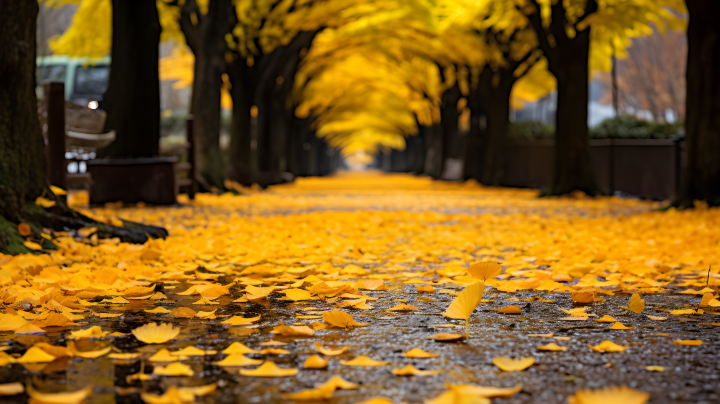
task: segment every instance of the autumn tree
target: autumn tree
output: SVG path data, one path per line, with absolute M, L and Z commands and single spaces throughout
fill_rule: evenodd
M 595 0 L 520 0 L 517 6 L 526 13 L 531 25 L 536 32 L 540 48 L 548 61 L 548 69 L 555 76 L 557 83 L 557 95 L 554 178 L 548 193 L 552 195 L 566 194 L 578 189 L 592 195 L 599 193 L 590 154 L 587 122 L 588 112 L 588 81 L 591 71 L 608 67 L 611 55 L 619 51 L 623 57 L 632 36 L 648 35 L 653 32 L 648 24 L 654 23 L 663 30 L 666 24 L 672 28 L 679 28 L 683 24 L 677 13 L 685 9 L 680 0 L 656 0 L 640 2 L 599 2 Z
M 692 206 L 695 200 L 704 200 L 714 206 L 720 205 L 720 130 L 720 79 L 717 74 L 720 69 L 720 27 L 717 22 L 717 17 L 720 13 L 720 3 L 712 0 L 686 0 L 689 16 L 689 22 L 687 30 L 688 45 L 686 81 L 687 85 L 685 155 L 680 191 L 673 201 L 673 206 L 684 207 Z
M 189 0 L 183 5 L 178 6 L 181 10 L 180 25 L 188 45 L 195 57 L 191 105 L 190 112 L 193 116 L 194 135 L 197 143 L 196 155 L 197 171 L 210 185 L 221 186 L 225 175 L 220 152 L 220 130 L 222 77 L 228 68 L 225 54 L 228 50 L 225 39 L 234 25 L 235 19 L 231 0 L 217 0 L 202 2 Z
M 1 0 L 0 5 L 0 40 L 4 45 L 0 50 L 0 86 L 3 90 L 0 94 L 0 251 L 12 254 L 30 252 L 16 226 L 22 222 L 29 224 L 32 236 L 39 239 L 44 227 L 60 230 L 96 226 L 100 237 L 119 237 L 124 241 L 143 242 L 148 239 L 147 234 L 156 237 L 164 237 L 168 233 L 163 229 L 126 222 L 121 228 L 97 222 L 66 207 L 62 200 L 56 197 L 50 189 L 45 172 L 45 149 L 37 113 L 37 99 L 35 94 L 36 20 L 38 13 L 38 3 L 33 1 Z M 34 204 L 42 196 L 44 207 Z M 52 243 L 43 241 L 47 248 L 53 248 Z

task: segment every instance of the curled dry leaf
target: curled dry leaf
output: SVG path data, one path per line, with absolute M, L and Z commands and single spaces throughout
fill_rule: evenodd
M 661 372 L 665 371 L 665 367 L 660 366 L 650 365 L 651 366 L 646 366 L 645 369 L 652 372 Z
M 388 311 L 411 311 L 418 310 L 418 307 L 414 305 L 409 305 L 402 303 L 401 303 L 391 308 L 385 310 Z
M 139 340 L 146 343 L 164 343 L 173 339 L 179 334 L 180 330 L 179 328 L 173 328 L 172 323 L 162 323 L 158 325 L 157 323 L 149 323 L 132 330 L 132 334 Z
M 303 368 L 310 369 L 320 369 L 324 368 L 328 366 L 328 361 L 324 359 L 317 355 L 311 355 L 304 363 Z
M 502 267 L 498 263 L 494 262 L 481 262 L 469 266 L 467 270 L 472 276 L 481 280 L 484 282 L 489 279 L 493 279 L 494 278 L 502 273 Z
M 535 359 L 532 357 L 523 358 L 519 359 L 515 359 L 504 357 L 497 357 L 493 359 L 493 363 L 499 368 L 504 371 L 521 371 L 527 369 L 535 363 Z
M 170 355 L 175 356 L 198 356 L 213 355 L 218 352 L 215 350 L 204 350 L 197 348 L 193 346 L 188 346 L 178 351 L 170 352 Z
M 586 304 L 594 302 L 596 293 L 596 289 L 592 288 L 585 288 L 572 293 L 571 294 L 572 300 L 578 303 L 582 303 Z
M 439 354 L 431 353 L 424 351 L 423 350 L 418 348 L 415 348 L 407 352 L 403 353 L 403 356 L 410 358 L 432 358 L 441 356 Z
M 57 358 L 38 347 L 34 346 L 26 351 L 24 355 L 17 359 L 17 363 L 42 363 L 51 362 Z
M 112 350 L 112 346 L 108 346 L 102 349 L 93 351 L 80 351 L 75 347 L 75 343 L 72 341 L 68 343 L 68 350 L 72 351 L 73 356 L 76 356 L 86 358 L 97 358 L 103 356 L 107 354 Z
M 297 374 L 299 370 L 297 369 L 285 369 L 278 367 L 275 363 L 271 361 L 267 361 L 257 368 L 256 369 L 248 370 L 242 369 L 239 373 L 244 376 L 265 377 L 278 377 L 293 376 Z
M 643 404 L 647 402 L 650 394 L 627 387 L 610 387 L 612 388 L 594 390 L 588 389 L 577 391 L 574 396 L 568 397 L 568 404 L 585 404 L 608 403 L 637 404 Z
M 432 286 L 428 285 L 415 285 L 415 289 L 416 288 L 418 292 L 434 292 L 435 290 Z
M 342 360 L 338 363 L 342 364 L 340 365 L 349 366 L 370 367 L 375 366 L 383 366 L 388 364 L 387 362 L 374 360 L 366 356 L 360 356 L 350 360 Z

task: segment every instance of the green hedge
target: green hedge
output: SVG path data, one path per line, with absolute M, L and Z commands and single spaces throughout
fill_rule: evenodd
M 619 116 L 621 117 L 607 119 L 594 128 L 590 128 L 590 137 L 594 139 L 621 138 L 619 139 L 669 139 L 683 130 L 683 123 L 661 123 L 639 120 L 631 116 Z M 554 126 L 539 122 L 518 122 L 520 123 L 510 123 L 509 134 L 511 138 L 531 140 L 536 139 L 550 139 L 554 138 Z

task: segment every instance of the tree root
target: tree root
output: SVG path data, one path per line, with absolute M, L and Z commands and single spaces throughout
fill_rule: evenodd
M 76 211 L 69 208 L 60 200 L 56 199 L 57 205 L 51 208 L 45 209 L 32 203 L 27 204 L 18 218 L 19 222 L 23 222 L 29 224 L 35 236 L 43 241 L 43 249 L 56 249 L 55 245 L 48 241 L 40 238 L 41 228 L 49 228 L 58 231 L 65 231 L 93 227 L 97 228 L 97 236 L 102 239 L 117 237 L 120 241 L 137 244 L 142 244 L 153 238 L 164 238 L 168 236 L 167 230 L 163 228 L 122 220 L 123 227 L 119 227 L 100 222 L 83 215 Z M 18 233 L 17 224 L 0 216 L 0 252 L 12 255 L 34 252 L 23 245 L 25 239 Z

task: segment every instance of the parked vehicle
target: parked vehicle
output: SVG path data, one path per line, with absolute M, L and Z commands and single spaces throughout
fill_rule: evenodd
M 72 58 L 65 56 L 45 56 L 36 58 L 37 70 L 37 87 L 38 97 L 42 99 L 42 87 L 45 82 L 56 81 L 65 83 L 65 97 L 67 101 L 94 109 L 98 108 L 103 109 L 105 92 L 107 88 L 110 65 L 110 56 L 98 59 L 84 58 Z

